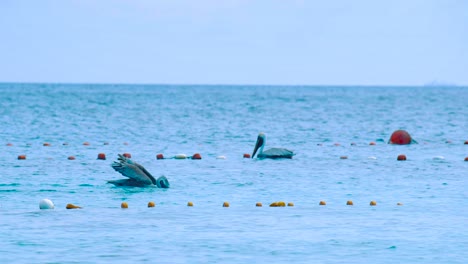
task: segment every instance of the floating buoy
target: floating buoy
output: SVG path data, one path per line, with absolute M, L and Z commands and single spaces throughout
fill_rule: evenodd
M 187 158 L 186 154 L 177 154 L 173 157 L 176 159 L 186 159 Z
M 189 201 L 187 204 L 187 206 L 192 207 L 193 207 L 193 202 Z
M 326 202 L 322 200 L 322 201 L 319 202 L 319 205 L 326 205 Z
M 123 156 L 130 159 L 131 158 L 131 154 L 129 153 L 123 153 Z
M 464 161 L 468 161 L 468 157 L 465 157 Z
M 448 140 L 444 143 L 451 144 L 453 142 L 450 140 Z
M 294 203 L 292 202 L 288 202 L 287 206 L 292 207 L 294 206 Z
M 353 201 L 352 200 L 348 200 L 346 204 L 347 205 L 353 206 L 351 205 L 353 205 Z
M 18 160 L 25 160 L 26 159 L 26 155 L 18 155 Z
M 226 159 L 226 157 L 221 155 L 222 156 L 217 156 L 216 159 L 224 159 L 222 160 Z
M 159 159 L 164 159 L 164 158 L 163 154 L 157 154 L 156 157 L 159 161 Z
M 75 160 L 75 156 L 70 156 L 69 155 L 68 160 Z
M 83 145 L 85 146 L 89 146 L 91 144 L 88 142 L 84 142 Z
M 353 142 L 349 144 L 352 146 L 356 146 L 356 143 Z
M 109 142 L 104 142 L 103 145 L 109 145 Z
M 342 144 L 338 143 L 334 143 L 334 146 L 340 146 Z
M 121 204 L 121 208 L 125 209 L 128 208 L 128 204 L 126 202 L 122 202 Z
M 406 156 L 407 155 L 401 154 L 397 156 L 397 160 L 402 161 L 406 160 L 407 159 Z
M 256 207 L 262 207 L 262 203 L 261 202 L 257 202 L 256 205 Z
M 229 202 L 224 202 L 223 205 L 223 207 L 229 207 L 230 206 Z
M 148 207 L 150 208 L 151 207 L 155 207 L 155 202 L 151 201 L 149 202 L 148 203 Z
M 377 158 L 374 156 L 369 156 L 368 159 L 376 160 Z
M 244 155 L 243 153 L 243 158 L 251 158 L 251 155 L 247 153 L 245 153 Z
M 415 143 L 407 131 L 403 130 L 397 130 L 393 132 L 390 138 L 388 143 L 391 144 L 404 145 L 408 144 Z
M 466 145 L 468 145 L 468 140 L 463 143 Z
M 51 144 L 46 142 L 47 143 L 43 143 L 43 146 L 51 146 Z
M 376 206 L 377 205 L 376 200 L 375 202 L 374 200 L 370 202 L 370 206 Z
M 402 206 L 404 204 L 400 202 L 397 203 L 398 206 Z
M 81 209 L 82 207 L 75 205 L 69 203 L 69 204 L 66 205 L 66 209 Z
M 54 205 L 52 201 L 48 199 L 44 199 L 40 201 L 39 206 L 40 209 L 54 209 Z
M 317 146 L 323 146 L 323 144 L 321 143 L 317 143 Z
M 442 160 L 446 159 L 442 156 L 437 156 L 433 157 L 433 160 Z
M 124 142 L 123 145 L 130 145 L 126 142 Z
M 66 142 L 65 141 L 62 145 L 66 146 L 67 145 L 69 144 Z
M 370 142 L 369 145 L 376 145 L 376 142 Z
M 348 159 L 348 157 L 346 156 L 340 156 L 340 159 Z
M 7 143 L 6 146 L 13 146 L 13 144 L 11 143 Z
M 106 160 L 106 156 L 105 153 L 99 153 L 97 157 L 97 159 L 102 160 Z
M 191 158 L 195 160 L 201 160 L 202 158 L 200 154 L 199 153 L 195 153 Z
M 270 204 L 270 207 L 278 207 L 278 202 L 274 202 Z
M 286 205 L 287 204 L 283 201 L 280 201 L 277 203 L 278 207 L 285 207 Z

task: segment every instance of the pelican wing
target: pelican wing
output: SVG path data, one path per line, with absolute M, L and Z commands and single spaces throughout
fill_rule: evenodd
M 118 172 L 122 174 L 122 175 L 146 185 L 150 185 L 154 184 L 155 180 L 154 179 L 154 183 L 151 178 L 155 179 L 151 176 L 151 174 L 148 175 L 144 172 L 147 172 L 145 168 L 142 166 L 136 163 L 131 161 L 119 154 L 119 162 L 114 162 L 111 166 Z
M 287 150 L 289 149 L 279 148 L 272 148 L 263 152 L 261 155 L 259 153 L 259 158 L 273 158 L 271 159 L 278 158 L 292 158 L 293 154 L 294 155 L 293 151 Z

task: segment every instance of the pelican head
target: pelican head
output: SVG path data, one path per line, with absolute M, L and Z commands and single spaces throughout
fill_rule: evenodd
M 254 158 L 255 155 L 260 148 L 259 154 L 263 152 L 263 148 L 265 144 L 266 139 L 265 138 L 265 134 L 262 132 L 258 135 L 255 147 L 252 155 L 251 158 Z

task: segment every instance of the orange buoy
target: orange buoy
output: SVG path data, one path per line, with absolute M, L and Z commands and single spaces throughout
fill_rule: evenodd
M 83 145 L 85 146 L 89 146 L 91 144 L 88 142 L 84 142 Z
M 126 202 L 122 202 L 121 204 L 121 208 L 125 209 L 128 208 L 128 204 Z
M 192 207 L 193 207 L 193 202 L 189 201 L 187 204 L 187 206 Z
M 270 207 L 278 207 L 278 202 L 274 202 L 270 204 Z
M 51 146 L 51 144 L 46 142 L 42 144 L 44 145 L 42 146 Z
M 370 202 L 370 206 L 376 206 L 377 205 L 376 200 L 375 202 L 374 200 Z
M 102 160 L 106 160 L 106 156 L 105 153 L 99 153 L 97 159 Z
M 19 155 L 18 158 L 18 160 L 25 160 L 26 159 L 26 155 Z
M 223 207 L 229 207 L 229 205 L 230 207 L 229 202 L 224 202 L 223 205 Z
M 326 202 L 322 200 L 322 201 L 319 202 L 319 205 L 326 205 Z
M 75 205 L 69 203 L 69 204 L 66 205 L 66 209 L 81 209 L 82 207 Z
M 401 145 L 411 144 L 413 141 L 411 137 L 407 131 L 403 130 L 397 130 L 393 132 L 390 138 L 388 143 L 390 144 L 394 144 Z
M 159 161 L 159 159 L 164 159 L 164 158 L 163 154 L 157 154 L 156 157 Z
M 346 204 L 347 205 L 353 206 L 351 205 L 353 205 L 353 201 L 352 200 L 348 200 Z
M 257 202 L 256 205 L 256 207 L 262 207 L 262 203 L 261 202 Z
M 251 158 L 251 155 L 247 153 L 245 153 L 244 155 L 243 153 L 243 158 Z
M 293 202 L 289 202 L 288 201 L 287 206 L 293 207 L 294 205 L 294 203 Z
M 6 146 L 13 146 L 13 144 L 11 143 L 7 143 Z
M 123 153 L 123 156 L 127 158 L 131 158 L 131 154 L 129 153 Z
M 401 154 L 397 156 L 397 160 L 402 161 L 403 161 L 407 159 L 406 155 L 402 154 Z
M 464 161 L 468 161 L 468 157 L 465 157 Z
M 70 156 L 69 155 L 68 160 L 75 160 L 75 157 L 74 156 Z
M 376 145 L 376 142 L 370 142 L 369 145 Z
M 200 154 L 199 153 L 195 153 L 192 157 L 192 159 L 199 160 L 203 159 L 202 158 Z
M 277 206 L 280 207 L 285 207 L 286 205 L 287 204 L 283 201 L 279 201 L 278 203 L 277 201 Z
M 148 203 L 148 207 L 150 208 L 151 207 L 155 207 L 155 202 L 151 201 L 149 202 Z

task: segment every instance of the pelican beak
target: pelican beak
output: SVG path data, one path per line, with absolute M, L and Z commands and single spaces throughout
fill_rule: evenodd
M 262 146 L 264 141 L 262 137 L 259 136 L 257 139 L 255 147 L 253 153 L 251 157 L 253 159 L 258 149 Z

